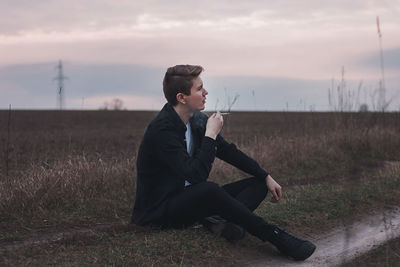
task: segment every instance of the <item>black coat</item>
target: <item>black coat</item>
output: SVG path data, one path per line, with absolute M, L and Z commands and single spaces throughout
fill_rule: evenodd
M 219 135 L 214 139 L 204 136 L 207 116 L 200 112 L 196 112 L 190 120 L 192 131 L 192 139 L 194 150 L 193 157 L 187 153 L 185 136 L 186 126 L 170 104 L 166 104 L 149 125 L 146 130 L 139 149 L 137 161 L 137 176 L 136 197 L 132 217 L 132 222 L 142 225 L 150 223 L 155 224 L 162 224 L 162 219 L 169 199 L 176 194 L 184 190 L 185 180 L 189 181 L 192 185 L 206 181 L 210 173 L 215 156 L 247 173 L 264 180 L 268 173 L 259 166 L 257 162 L 238 150 L 234 144 L 229 144 Z

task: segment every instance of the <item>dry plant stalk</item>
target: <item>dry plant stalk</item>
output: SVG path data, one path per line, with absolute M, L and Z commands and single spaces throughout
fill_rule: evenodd
M 9 152 L 10 136 L 10 132 L 11 114 L 11 103 L 9 106 L 8 118 L 7 129 L 7 138 L 5 154 L 5 162 L 6 176 L 8 179 L 9 171 Z

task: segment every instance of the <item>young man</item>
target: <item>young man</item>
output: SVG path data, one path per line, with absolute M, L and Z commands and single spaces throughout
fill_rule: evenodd
M 270 202 L 278 202 L 282 196 L 281 186 L 255 161 L 239 150 L 236 146 L 225 141 L 219 133 L 223 126 L 223 117 L 219 112 L 212 114 L 209 118 L 201 112 L 205 107 L 207 92 L 203 85 L 200 75 L 203 70 L 202 66 L 184 65 L 178 65 L 168 68 L 164 78 L 163 87 L 164 94 L 168 102 L 149 125 L 146 131 L 139 149 L 137 164 L 137 184 L 136 199 L 132 216 L 132 222 L 141 225 L 153 224 L 163 227 L 171 227 L 178 228 L 192 225 L 197 222 L 210 222 L 209 216 L 218 215 L 227 221 L 221 233 L 229 240 L 235 240 L 243 236 L 240 229 L 244 230 L 264 241 L 268 241 L 275 245 L 282 253 L 297 260 L 305 260 L 315 251 L 315 245 L 308 241 L 300 239 L 267 222 L 253 212 L 265 198 L 268 191 L 272 194 Z M 215 183 L 207 181 L 215 156 L 253 176 L 221 187 Z

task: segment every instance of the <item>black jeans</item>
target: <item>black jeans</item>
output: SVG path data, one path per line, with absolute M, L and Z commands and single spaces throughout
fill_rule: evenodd
M 186 187 L 183 192 L 181 192 L 171 198 L 168 204 L 167 211 L 164 218 L 164 227 L 170 227 L 179 228 L 188 226 L 209 216 L 218 215 L 227 220 L 241 226 L 248 232 L 265 241 L 265 230 L 268 225 L 262 218 L 254 214 L 253 212 L 265 198 L 268 191 L 265 180 L 252 177 L 225 185 L 221 187 L 217 184 L 212 182 L 205 182 Z

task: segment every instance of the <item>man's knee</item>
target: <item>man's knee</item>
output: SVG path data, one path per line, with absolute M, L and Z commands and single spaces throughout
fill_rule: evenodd
M 265 179 L 262 179 L 254 177 L 252 179 L 252 197 L 260 201 L 261 202 L 266 197 L 269 190 L 268 189 Z M 249 207 L 248 204 L 247 206 Z M 258 204 L 257 205 L 258 207 Z
M 266 179 L 256 177 L 252 177 L 253 181 L 253 182 L 256 186 L 261 192 L 265 192 L 265 196 L 267 194 L 268 190 L 267 184 L 266 183 Z
M 214 182 L 207 181 L 197 185 L 201 187 L 201 190 L 204 195 L 207 195 L 207 197 L 218 195 L 224 192 L 223 190 L 218 184 Z
M 207 190 L 212 191 L 217 191 L 221 189 L 219 185 L 217 183 L 209 181 L 207 181 L 203 183 L 203 187 Z

